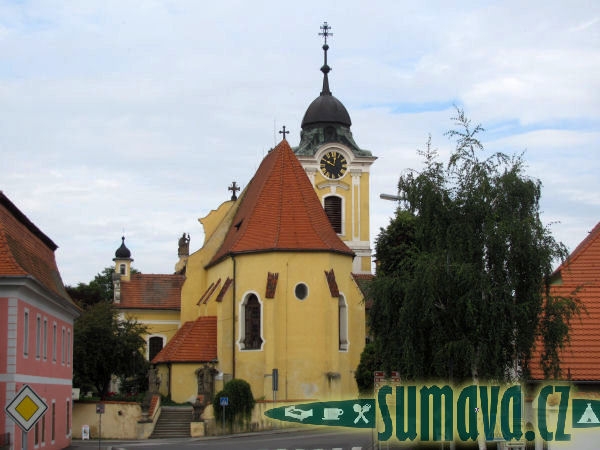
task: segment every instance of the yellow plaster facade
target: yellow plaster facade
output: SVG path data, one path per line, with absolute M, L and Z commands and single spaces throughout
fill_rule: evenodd
M 318 252 L 310 253 L 279 252 L 259 254 L 237 255 L 203 270 L 210 253 L 206 247 L 189 256 L 187 278 L 182 291 L 182 321 L 193 320 L 199 316 L 217 316 L 218 369 L 225 378 L 241 378 L 249 382 L 256 398 L 272 398 L 270 374 L 273 368 L 279 369 L 279 398 L 292 399 L 340 398 L 353 396 L 357 393 L 354 375 L 364 345 L 365 327 L 364 304 L 362 295 L 352 276 L 352 256 Z M 261 306 L 261 332 L 262 344 L 259 349 L 245 350 L 243 342 L 243 305 L 250 294 L 256 295 Z M 186 401 L 197 395 L 191 366 L 186 370 L 183 364 L 174 364 L 171 378 L 181 377 L 185 382 L 171 384 L 171 394 L 174 401 Z M 234 280 L 221 302 L 215 300 L 216 295 L 211 296 L 205 304 L 197 305 L 198 300 L 210 285 L 228 277 Z M 274 298 L 265 298 L 268 272 L 279 274 Z M 332 297 L 324 272 L 334 269 L 340 297 Z M 307 288 L 307 297 L 299 300 L 295 293 L 297 284 L 304 284 Z M 207 233 L 208 244 L 211 233 Z
M 173 310 L 155 310 L 141 309 L 137 310 L 122 310 L 121 317 L 125 319 L 132 319 L 145 326 L 147 330 L 143 338 L 146 342 L 146 346 L 144 350 L 146 359 L 149 359 L 149 340 L 154 337 L 160 337 L 163 341 L 163 347 L 175 334 L 180 326 L 180 312 Z
M 313 155 L 299 155 L 298 159 L 304 168 L 323 206 L 326 197 L 335 196 L 342 199 L 342 228 L 339 236 L 356 254 L 353 269 L 353 273 L 371 273 L 372 259 L 372 253 L 370 245 L 370 167 L 377 158 L 370 156 L 363 156 L 357 155 L 348 147 L 338 142 L 331 142 L 319 146 Z M 325 176 L 320 167 L 320 162 L 323 156 L 331 151 L 343 155 L 347 163 L 347 169 L 341 178 L 332 179 Z

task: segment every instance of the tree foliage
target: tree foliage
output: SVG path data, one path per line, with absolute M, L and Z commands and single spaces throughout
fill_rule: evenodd
M 566 339 L 569 320 L 580 311 L 576 298 L 566 298 L 559 305 L 549 297 L 548 285 L 553 262 L 567 255 L 566 248 L 555 240 L 539 218 L 541 182 L 525 175 L 523 156 L 511 156 L 499 152 L 483 159 L 479 155 L 484 149 L 477 135 L 484 129 L 479 125 L 473 126 L 459 108 L 454 119 L 457 129 L 446 133 L 457 142 L 447 164 L 442 163 L 429 138 L 426 149 L 418 151 L 424 161 L 424 170 L 407 172 L 400 177 L 398 187 L 401 200 L 395 216 L 386 229 L 382 229 L 376 241 L 377 273 L 368 293 L 374 302 L 369 319 L 376 353 L 386 370 L 399 370 L 404 379 L 503 380 L 527 374 L 536 338 L 541 333 L 541 339 L 548 345 L 545 364 L 553 371 L 559 366 L 557 349 Z M 539 326 L 546 318 L 551 326 Z
M 367 343 L 361 354 L 360 362 L 354 375 L 360 395 L 370 396 L 372 393 L 374 381 L 374 372 L 380 370 L 382 366 L 382 362 L 379 357 L 376 351 L 373 343 Z
M 147 372 L 147 363 L 142 354 L 145 344 L 143 336 L 146 331 L 146 327 L 133 320 L 124 320 L 119 318 L 118 313 L 111 303 L 105 301 L 101 301 L 85 308 L 82 314 L 76 321 L 74 327 L 74 343 L 73 356 L 74 386 L 84 389 L 95 388 L 102 399 L 106 398 L 110 384 L 111 378 L 114 375 L 123 379 L 129 377 L 136 377 Z
M 215 395 L 213 401 L 213 409 L 216 421 L 222 424 L 223 416 L 223 408 L 220 404 L 220 397 L 228 397 L 228 406 L 225 407 L 225 420 L 231 427 L 235 423 L 249 422 L 255 402 L 249 383 L 242 379 L 232 379 L 225 384 L 222 390 Z
M 70 286 L 66 286 L 66 290 L 73 300 L 80 306 L 93 305 L 102 301 L 111 302 L 114 294 L 113 275 L 115 272 L 115 267 L 105 267 L 102 272 L 97 274 L 89 284 L 81 283 L 74 287 Z M 135 268 L 131 268 L 131 274 L 140 273 Z

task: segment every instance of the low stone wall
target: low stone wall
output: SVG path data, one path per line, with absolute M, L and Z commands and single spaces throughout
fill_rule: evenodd
M 257 401 L 253 410 L 250 420 L 248 424 L 235 424 L 232 431 L 227 425 L 224 431 L 221 423 L 216 423 L 215 420 L 212 405 L 208 405 L 202 415 L 202 419 L 205 423 L 204 434 L 210 436 L 234 433 L 238 433 L 258 431 L 287 427 L 294 424 L 290 422 L 283 422 L 270 419 L 264 415 L 265 411 L 277 406 L 271 401 Z
M 89 439 L 98 439 L 100 430 L 102 439 L 145 439 L 149 437 L 153 430 L 160 411 L 160 404 L 156 404 L 146 422 L 140 422 L 143 417 L 140 403 L 105 401 L 104 406 L 104 414 L 96 414 L 96 402 L 74 402 L 73 409 L 72 429 L 74 439 L 81 439 L 83 426 L 89 426 Z
M 102 439 L 147 439 L 151 434 L 160 414 L 161 407 L 159 396 L 157 402 L 153 400 L 149 418 L 144 420 L 140 403 L 108 401 L 104 402 L 104 413 L 101 418 Z M 290 426 L 288 422 L 273 421 L 264 415 L 265 411 L 276 406 L 273 402 L 257 401 L 249 423 L 242 425 L 236 425 L 232 431 L 227 427 L 223 430 L 220 423 L 215 423 L 212 405 L 208 405 L 202 415 L 202 422 L 192 422 L 190 428 L 191 435 L 194 437 L 226 434 L 266 430 Z M 82 439 L 82 429 L 86 424 L 89 428 L 89 439 L 98 440 L 100 425 L 100 415 L 96 413 L 97 402 L 76 401 L 73 405 L 73 439 Z

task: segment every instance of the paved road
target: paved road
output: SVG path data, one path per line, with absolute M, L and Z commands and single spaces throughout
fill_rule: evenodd
M 69 450 L 92 450 L 96 449 L 105 450 L 156 450 L 160 448 L 164 450 L 172 450 L 192 447 L 197 448 L 222 450 L 231 449 L 258 450 L 289 450 L 298 449 L 307 450 L 312 449 L 335 450 L 369 450 L 373 449 L 371 432 L 332 428 L 323 429 L 319 428 L 313 428 L 309 430 L 284 429 L 266 432 L 214 437 L 126 441 L 84 441 L 74 440 Z

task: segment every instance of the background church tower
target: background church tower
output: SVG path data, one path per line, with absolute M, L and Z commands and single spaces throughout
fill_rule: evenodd
M 369 184 L 370 167 L 376 159 L 369 151 L 359 148 L 355 142 L 350 131 L 351 119 L 345 107 L 330 91 L 328 77 L 331 68 L 327 65 L 328 37 L 332 35 L 330 26 L 325 21 L 319 34 L 324 37 L 324 63 L 321 69 L 323 73 L 323 85 L 321 93 L 309 106 L 305 113 L 301 126 L 301 143 L 293 150 L 309 177 L 333 227 L 338 235 L 356 254 L 352 269 L 356 273 L 371 273 L 370 220 L 369 204 L 370 200 L 370 189 Z
M 119 275 L 122 281 L 130 281 L 131 269 L 131 263 L 133 260 L 131 257 L 131 251 L 126 247 L 124 243 L 125 238 L 123 235 L 121 245 L 116 251 L 113 260 L 115 263 L 115 273 Z

